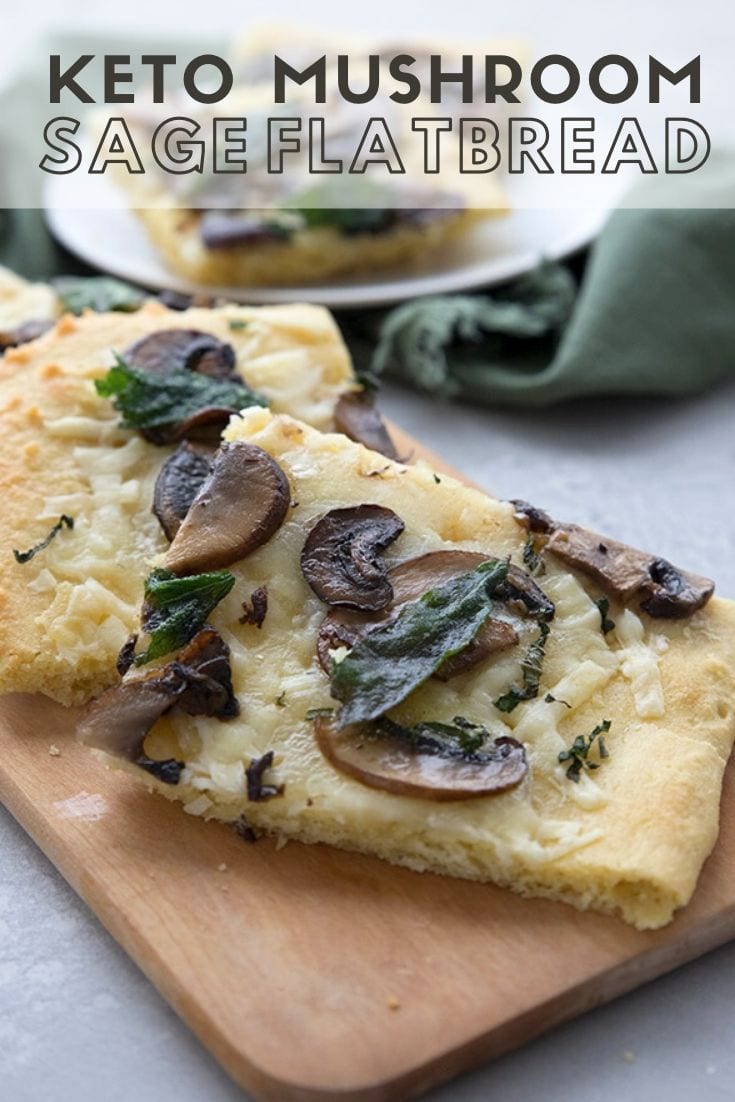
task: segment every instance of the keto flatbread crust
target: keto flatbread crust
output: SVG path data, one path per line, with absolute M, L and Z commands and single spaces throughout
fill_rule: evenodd
M 247 824 L 285 837 L 363 851 L 410 868 L 499 883 L 525 895 L 542 896 L 617 914 L 642 929 L 664 925 L 690 898 L 700 870 L 717 837 L 721 779 L 735 736 L 735 603 L 715 598 L 687 621 L 657 620 L 611 603 L 615 630 L 602 634 L 595 586 L 549 555 L 541 585 L 556 603 L 538 697 L 503 715 L 492 704 L 519 676 L 519 656 L 512 651 L 446 682 L 428 681 L 396 710 L 399 721 L 449 720 L 458 713 L 489 728 L 494 737 L 510 733 L 525 744 L 531 771 L 520 787 L 500 795 L 446 804 L 374 790 L 335 770 L 317 749 L 307 711 L 331 705 L 329 682 L 315 658 L 316 634 L 326 609 L 303 580 L 298 561 L 305 534 L 319 515 L 332 508 L 371 501 L 397 511 L 407 528 L 386 555 L 394 563 L 434 549 L 461 547 L 520 562 L 526 534 L 513 516 L 513 509 L 443 475 L 437 484 L 429 466 L 394 464 L 339 435 L 319 433 L 287 417 L 252 408 L 231 422 L 225 437 L 246 440 L 267 450 L 283 468 L 298 506 L 268 543 L 231 568 L 238 582 L 210 619 L 231 648 L 233 683 L 241 705 L 241 717 L 228 721 L 170 713 L 159 721 L 146 740 L 145 752 L 156 760 L 174 757 L 187 763 L 179 786 L 165 785 L 131 766 L 142 782 L 183 803 L 190 813 Z M 568 780 L 557 755 L 580 735 L 587 735 L 604 717 L 612 722 L 607 739 L 610 755 L 593 775 L 584 771 L 577 785 Z M 272 750 L 276 756 L 269 780 L 286 785 L 282 796 L 259 803 L 247 800 L 244 771 L 250 760 Z M 268 612 L 261 629 L 239 623 L 242 600 L 262 584 L 268 586 Z
M 8 351 L 0 361 L 0 497 L 2 501 L 0 596 L 0 691 L 40 691 L 64 704 L 80 704 L 115 680 L 115 658 L 122 643 L 138 623 L 143 580 L 153 559 L 167 544 L 151 509 L 154 482 L 171 448 L 151 445 L 135 432 L 119 428 L 119 416 L 110 403 L 97 395 L 93 384 L 114 362 L 113 351 L 122 352 L 136 339 L 164 328 L 194 328 L 213 334 L 236 348 L 238 368 L 251 386 L 271 401 L 273 410 L 290 412 L 321 428 L 332 428 L 335 397 L 355 385 L 348 353 L 331 316 L 323 308 L 301 305 L 255 308 L 239 306 L 171 312 L 153 301 L 137 312 L 64 316 L 43 338 Z M 26 550 L 43 538 L 62 513 L 74 517 L 74 529 L 62 531 L 47 549 L 22 566 L 14 560 L 13 549 Z

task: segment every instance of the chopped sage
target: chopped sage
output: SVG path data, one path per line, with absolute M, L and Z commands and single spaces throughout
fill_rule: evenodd
M 305 721 L 311 721 L 320 717 L 331 717 L 334 713 L 335 709 L 331 707 L 317 707 L 308 710 L 305 714 Z
M 570 748 L 560 752 L 557 759 L 561 763 L 570 762 L 566 772 L 566 777 L 578 784 L 583 769 L 590 771 L 597 770 L 603 760 L 610 756 L 603 736 L 610 730 L 611 720 L 604 719 L 588 736 L 581 735 L 576 737 Z M 589 759 L 589 754 L 596 740 L 599 760 L 595 761 Z
M 140 666 L 180 648 L 190 641 L 203 626 L 212 611 L 231 589 L 235 581 L 234 575 L 225 570 L 180 577 L 163 568 L 155 568 L 146 580 L 144 588 L 144 605 L 143 626 L 149 636 L 148 648 L 135 657 L 135 665 Z
M 492 608 L 492 595 L 505 579 L 508 569 L 507 562 L 491 558 L 475 568 L 423 594 L 418 600 L 405 604 L 395 618 L 369 632 L 339 661 L 333 661 L 331 677 L 331 695 L 344 704 L 338 715 L 338 727 L 377 718 L 402 701 L 416 688 L 430 677 L 446 659 L 458 653 L 470 644 L 489 616 Z
M 560 703 L 569 709 L 573 708 L 570 703 L 560 698 L 557 698 L 548 692 L 544 698 L 544 703 Z
M 404 726 L 384 716 L 374 720 L 374 728 L 377 734 L 386 734 L 409 743 L 422 752 L 444 756 L 470 758 L 477 754 L 490 736 L 490 732 L 482 725 L 476 724 L 461 716 L 455 716 L 451 724 L 442 722 L 431 721 L 421 722 L 413 726 Z
M 44 539 L 26 551 L 19 551 L 14 549 L 13 552 L 16 562 L 24 564 L 34 558 L 36 554 L 43 550 L 48 546 L 64 527 L 70 530 L 74 529 L 74 518 L 63 513 L 52 527 Z
M 184 368 L 173 369 L 165 374 L 148 373 L 129 366 L 120 356 L 116 356 L 116 363 L 103 378 L 95 381 L 95 388 L 100 396 L 110 398 L 115 409 L 122 414 L 122 425 L 129 428 L 142 429 L 157 429 L 182 423 L 208 407 L 238 410 L 248 407 L 267 405 L 265 398 L 253 391 L 242 381 L 211 376 Z
M 608 597 L 603 597 L 595 602 L 600 614 L 601 622 L 601 631 L 606 634 L 615 628 L 615 622 L 608 617 L 610 603 Z
M 549 625 L 541 619 L 538 623 L 539 634 L 529 647 L 521 663 L 522 683 L 522 688 L 513 687 L 495 701 L 495 705 L 502 713 L 510 713 L 522 702 L 537 697 L 545 652 L 546 641 L 550 631 Z

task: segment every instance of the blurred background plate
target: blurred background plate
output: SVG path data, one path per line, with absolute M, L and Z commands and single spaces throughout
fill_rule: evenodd
M 359 276 L 345 276 L 337 281 L 272 288 L 251 288 L 197 284 L 171 273 L 149 241 L 143 226 L 131 211 L 114 206 L 113 200 L 105 210 L 100 203 L 100 177 L 96 179 L 85 203 L 86 178 L 79 176 L 78 209 L 60 205 L 60 179 L 50 178 L 45 195 L 46 217 L 53 235 L 70 251 L 89 264 L 114 275 L 155 290 L 172 289 L 190 293 L 199 292 L 216 293 L 232 300 L 260 304 L 283 303 L 305 298 L 332 308 L 350 308 L 388 305 L 419 296 L 488 287 L 512 279 L 535 267 L 541 259 L 559 259 L 590 243 L 601 227 L 608 209 L 581 206 L 574 209 L 535 209 L 523 196 L 523 204 L 502 217 L 488 219 L 455 243 L 428 258 L 423 264 Z

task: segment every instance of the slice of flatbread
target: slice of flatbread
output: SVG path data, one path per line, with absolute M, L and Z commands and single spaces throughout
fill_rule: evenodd
M 61 318 L 54 329 L 38 340 L 8 351 L 0 363 L 0 489 L 3 505 L 0 588 L 0 691 L 41 691 L 64 704 L 81 703 L 116 679 L 115 660 L 120 647 L 138 622 L 143 580 L 151 561 L 167 544 L 151 506 L 155 478 L 172 447 L 155 447 L 137 433 L 119 427 L 120 418 L 108 399 L 98 397 L 93 384 L 131 343 L 156 331 L 174 328 L 202 330 L 234 346 L 238 371 L 278 411 L 290 412 L 320 429 L 333 429 L 335 399 L 355 386 L 349 356 L 330 313 L 319 307 L 297 305 L 260 308 L 233 306 L 176 312 L 151 302 L 135 314 L 110 313 Z M 63 529 L 46 549 L 24 564 L 14 561 L 13 550 L 26 550 L 43 538 L 63 514 L 73 518 L 74 529 Z
M 530 771 L 519 785 L 499 794 L 447 802 L 377 790 L 335 768 L 319 751 L 310 710 L 335 707 L 328 678 L 316 657 L 317 635 L 327 609 L 304 580 L 299 560 L 307 533 L 327 510 L 369 503 L 394 510 L 406 528 L 384 554 L 389 565 L 440 549 L 466 549 L 522 565 L 527 532 L 508 503 L 496 502 L 418 462 L 410 467 L 388 461 L 339 435 L 321 434 L 288 417 L 253 408 L 231 422 L 224 437 L 257 445 L 277 461 L 289 482 L 294 507 L 268 543 L 231 567 L 237 583 L 210 618 L 228 646 L 240 716 L 224 720 L 169 711 L 152 728 L 143 749 L 149 759 L 185 762 L 177 784 L 161 783 L 131 764 L 142 780 L 168 797 L 183 801 L 186 811 L 298 839 L 367 852 L 410 868 L 497 882 L 518 892 L 616 913 L 641 928 L 659 927 L 690 899 L 702 864 L 716 840 L 722 776 L 735 734 L 735 604 L 715 598 L 685 620 L 657 619 L 612 600 L 603 633 L 598 586 L 551 554 L 545 554 L 545 573 L 536 579 L 555 606 L 537 695 L 505 713 L 494 705 L 521 677 L 521 651 L 514 646 L 448 680 L 427 680 L 390 714 L 404 725 L 427 720 L 450 722 L 457 714 L 485 727 L 494 738 L 510 736 L 524 745 Z M 605 722 L 607 754 L 571 779 L 558 755 Z M 248 788 L 246 769 L 271 751 L 275 755 L 266 775 L 269 799 Z M 243 621 L 243 601 L 267 586 L 267 613 L 261 626 Z

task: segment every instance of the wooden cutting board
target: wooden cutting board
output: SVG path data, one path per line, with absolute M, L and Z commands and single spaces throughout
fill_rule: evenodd
M 249 846 L 225 826 L 189 817 L 177 806 L 147 793 L 126 775 L 108 772 L 74 740 L 74 714 L 40 697 L 14 696 L 0 702 L 0 798 L 198 1037 L 239 1084 L 267 1102 L 383 1102 L 406 1099 L 521 1044 L 555 1024 L 611 999 L 735 936 L 735 765 L 726 774 L 720 839 L 703 872 L 694 900 L 670 926 L 658 932 L 640 933 L 616 920 L 544 901 L 522 899 L 498 888 L 398 869 L 371 858 L 291 843 L 280 850 L 270 839 Z M 401 449 L 429 453 L 398 433 Z M 449 469 L 432 456 L 435 469 Z

